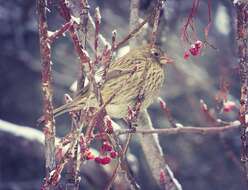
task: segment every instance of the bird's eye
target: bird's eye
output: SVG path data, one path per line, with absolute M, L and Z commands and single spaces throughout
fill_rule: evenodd
M 159 55 L 160 55 L 158 51 L 154 50 L 151 51 L 152 55 L 156 56 L 154 57 L 159 57 Z

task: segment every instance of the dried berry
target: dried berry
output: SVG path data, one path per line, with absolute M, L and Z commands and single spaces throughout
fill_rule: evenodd
M 185 51 L 184 55 L 184 59 L 187 60 L 190 56 L 190 52 L 189 51 Z

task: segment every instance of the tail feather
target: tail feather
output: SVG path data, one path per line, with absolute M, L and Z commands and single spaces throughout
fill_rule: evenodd
M 83 108 L 83 106 L 82 102 L 73 101 L 71 102 L 70 102 L 59 107 L 55 109 L 53 113 L 54 113 L 54 117 L 57 117 L 65 113 L 67 113 L 71 111 L 77 111 Z
M 66 103 L 68 104 L 65 104 L 53 110 L 55 111 L 53 111 L 54 117 L 57 117 L 65 113 L 72 111 L 72 108 L 71 103 Z
M 67 113 L 71 111 L 77 111 L 83 108 L 84 107 L 87 100 L 87 98 L 83 98 L 82 96 L 79 96 L 75 97 L 72 101 L 61 106 L 53 110 L 54 117 L 57 117 L 65 113 Z M 44 122 L 44 116 L 42 116 L 36 121 L 38 122 L 38 126 L 42 123 Z

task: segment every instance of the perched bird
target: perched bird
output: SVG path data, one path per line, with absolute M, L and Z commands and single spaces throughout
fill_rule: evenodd
M 132 107 L 136 104 L 138 96 L 142 95 L 142 103 L 140 109 L 143 110 L 150 106 L 150 105 L 157 96 L 163 84 L 165 76 L 163 66 L 174 61 L 162 52 L 160 48 L 156 46 L 149 45 L 142 46 L 132 49 L 125 55 L 110 63 L 108 71 L 105 78 L 106 78 L 100 89 L 102 97 L 103 103 L 109 100 L 110 97 L 113 96 L 110 102 L 106 106 L 107 114 L 115 118 L 123 118 L 127 116 L 128 106 Z M 76 97 L 70 102 L 54 110 L 55 117 L 64 113 L 71 111 L 75 111 L 83 109 L 85 106 L 90 107 L 99 107 L 97 100 L 93 91 L 88 93 L 85 93 Z M 102 72 L 96 72 L 96 75 L 102 75 Z

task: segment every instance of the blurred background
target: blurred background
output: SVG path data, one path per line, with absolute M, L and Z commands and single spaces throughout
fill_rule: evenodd
M 26 126 L 40 130 L 36 125 L 36 121 L 42 113 L 41 78 L 41 67 L 39 53 L 39 41 L 37 27 L 36 2 L 32 0 L 10 0 L 0 2 L 0 103 L 0 190 L 28 190 L 39 189 L 44 173 L 44 163 L 43 148 L 37 131 L 26 131 L 22 128 L 11 124 Z M 229 121 L 237 120 L 238 112 L 236 108 L 228 112 L 223 112 L 218 106 L 217 98 L 225 86 L 227 90 L 227 100 L 235 102 L 238 106 L 239 92 L 239 83 L 237 53 L 235 42 L 235 9 L 231 2 L 225 0 L 211 1 L 212 23 L 207 40 L 215 47 L 206 46 L 200 56 L 184 59 L 184 52 L 191 46 L 181 40 L 181 30 L 192 8 L 192 0 L 168 0 L 165 5 L 160 22 L 158 45 L 176 60 L 174 65 L 168 65 L 166 70 L 167 78 L 161 96 L 166 102 L 175 121 L 188 126 L 212 126 L 201 111 L 200 99 L 205 101 L 214 117 Z M 234 131 L 218 135 L 160 135 L 160 141 L 168 162 L 177 178 L 184 189 L 219 190 L 240 190 L 245 189 L 245 181 L 239 161 L 240 151 L 239 130 Z M 70 92 L 69 88 L 78 75 L 78 61 L 73 50 L 73 46 L 66 36 L 56 41 L 52 49 L 54 100 L 55 108 L 63 103 L 63 95 Z M 129 22 L 129 1 L 102 0 L 90 0 L 91 11 L 93 15 L 95 7 L 99 5 L 102 16 L 101 33 L 110 41 L 112 30 L 117 29 L 117 40 L 122 39 L 127 33 Z M 151 177 L 139 146 L 134 137 L 130 149 L 137 160 L 137 169 L 135 176 L 142 189 L 158 189 Z M 208 6 L 207 1 L 200 1 L 195 21 L 195 29 L 200 40 L 204 40 L 204 29 L 208 23 Z M 156 101 L 149 109 L 153 123 L 155 128 L 172 127 Z M 51 13 L 49 13 L 49 30 L 57 30 L 64 22 L 58 13 L 56 1 L 51 6 Z M 63 136 L 71 124 L 65 116 L 57 119 L 57 136 Z M 140 16 L 144 18 L 151 10 L 152 0 L 140 0 Z M 97 183 L 88 183 L 83 179 L 80 186 L 89 189 L 102 189 L 105 184 Z M 96 181 L 102 177 L 100 174 L 95 174 Z

